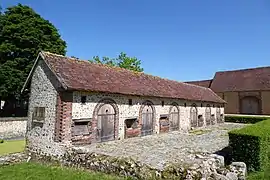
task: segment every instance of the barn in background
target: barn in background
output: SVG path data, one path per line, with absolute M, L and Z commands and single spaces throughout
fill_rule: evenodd
M 228 103 L 225 106 L 225 114 L 239 114 L 262 115 L 270 115 L 270 67 L 257 67 L 259 68 L 244 69 L 229 71 L 216 72 L 215 76 L 212 80 L 194 81 L 186 82 L 188 83 L 201 86 L 210 88 Z

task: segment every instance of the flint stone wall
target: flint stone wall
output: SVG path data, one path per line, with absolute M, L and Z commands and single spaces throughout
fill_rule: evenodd
M 211 109 L 211 113 L 216 117 L 216 110 L 217 106 L 222 104 L 207 102 L 200 102 L 184 100 L 165 98 L 149 97 L 133 96 L 114 94 L 107 93 L 79 92 L 77 91 L 73 93 L 72 114 L 72 119 L 89 119 L 93 118 L 93 113 L 96 107 L 102 99 L 111 99 L 116 102 L 116 104 L 119 110 L 119 130 L 117 139 L 125 139 L 125 120 L 131 118 L 135 117 L 139 117 L 139 113 L 141 107 L 145 101 L 149 101 L 153 103 L 155 123 L 155 127 L 154 132 L 158 134 L 160 129 L 160 122 L 159 124 L 160 115 L 169 114 L 173 103 L 178 105 L 180 119 L 179 124 L 179 131 L 187 132 L 190 128 L 190 111 L 193 104 L 196 104 L 198 115 L 202 115 L 204 121 L 203 126 L 206 126 L 205 117 L 206 106 L 210 105 Z M 86 103 L 81 103 L 81 96 L 86 96 Z M 221 114 L 224 114 L 224 108 L 220 107 Z M 129 105 L 129 99 L 132 99 L 132 105 Z M 165 103 L 162 107 L 162 100 Z M 216 119 L 214 124 L 217 124 Z
M 25 137 L 27 121 L 27 117 L 3 117 L 5 118 L 0 118 L 0 139 L 5 139 L 20 138 Z
M 59 156 L 63 155 L 65 148 L 61 144 L 54 141 L 55 125 L 56 116 L 57 90 L 60 86 L 58 81 L 43 60 L 39 60 L 37 65 L 34 71 L 31 81 L 31 88 L 29 102 L 28 115 L 27 134 L 26 133 L 27 140 L 27 148 L 34 152 L 41 154 L 47 154 L 55 156 Z M 34 110 L 34 107 L 45 107 L 45 119 L 41 127 L 38 126 L 34 127 L 32 123 L 32 118 Z

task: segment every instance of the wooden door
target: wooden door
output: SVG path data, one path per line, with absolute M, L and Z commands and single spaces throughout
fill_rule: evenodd
M 207 105 L 205 112 L 206 125 L 208 126 L 211 125 L 211 109 L 210 105 Z
M 243 97 L 245 98 L 241 99 L 241 113 L 244 114 L 260 114 L 259 111 L 259 100 L 255 97 Z
M 216 109 L 216 117 L 217 123 L 220 123 L 221 121 L 221 114 L 219 105 Z
M 191 127 L 197 127 L 198 125 L 197 108 L 194 106 L 192 106 L 190 112 L 190 117 Z
M 142 127 L 141 134 L 142 136 L 151 135 L 153 132 L 153 110 L 151 106 L 152 105 L 145 105 L 142 111 Z
M 103 142 L 113 140 L 115 139 L 115 111 L 113 107 L 109 104 L 102 105 L 98 112 L 98 141 Z
M 179 112 L 177 107 L 175 106 L 173 106 L 170 113 L 170 122 L 169 120 L 170 124 L 170 131 L 180 130 L 179 129 Z

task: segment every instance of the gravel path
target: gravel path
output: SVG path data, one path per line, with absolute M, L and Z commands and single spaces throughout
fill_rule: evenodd
M 185 134 L 177 131 L 164 134 L 155 135 L 135 138 L 126 139 L 119 141 L 114 141 L 87 146 L 84 146 L 83 149 L 88 152 L 95 152 L 109 155 L 114 156 L 129 156 L 142 162 L 158 168 L 162 168 L 165 163 L 182 163 L 189 164 L 200 163 L 195 159 L 196 154 L 211 154 L 216 152 L 222 149 L 228 145 L 228 131 L 245 126 L 244 124 L 230 123 L 222 124 L 205 128 L 200 130 L 194 130 L 189 133 L 191 134 Z

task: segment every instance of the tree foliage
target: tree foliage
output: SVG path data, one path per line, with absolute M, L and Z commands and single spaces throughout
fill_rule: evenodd
M 20 95 L 20 90 L 32 67 L 34 61 L 38 54 L 41 50 L 48 51 L 59 54 L 65 55 L 66 51 L 66 42 L 62 40 L 57 30 L 52 23 L 44 19 L 31 8 L 21 4 L 7 8 L 0 16 L 0 95 L 3 99 Z
M 110 66 L 115 66 L 127 69 L 134 71 L 141 72 L 143 71 L 143 68 L 141 66 L 141 61 L 135 57 L 130 57 L 125 53 L 121 52 L 119 56 L 116 58 L 103 57 L 101 58 L 98 56 L 94 56 L 92 60 L 89 60 L 92 62 L 109 65 Z

